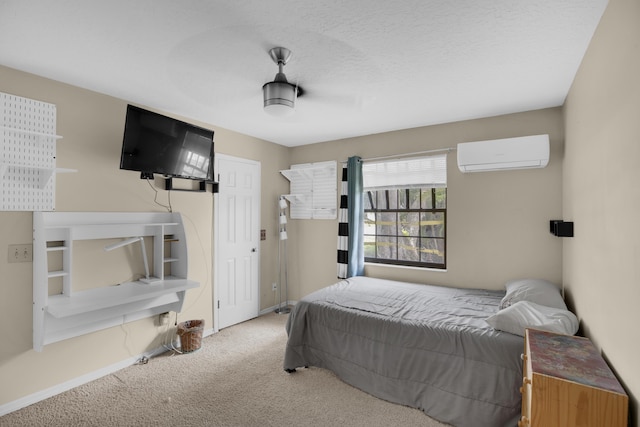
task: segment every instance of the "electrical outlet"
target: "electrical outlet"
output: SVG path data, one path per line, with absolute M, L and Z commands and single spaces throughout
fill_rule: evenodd
M 32 262 L 33 260 L 32 244 L 13 244 L 9 245 L 8 256 L 8 263 Z
M 274 281 L 274 283 L 272 283 L 272 291 L 274 291 L 274 293 L 277 289 L 277 285 Z

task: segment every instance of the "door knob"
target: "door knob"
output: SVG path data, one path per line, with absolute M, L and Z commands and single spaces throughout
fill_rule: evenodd
M 253 248 L 252 247 L 251 252 L 257 252 L 257 248 Z

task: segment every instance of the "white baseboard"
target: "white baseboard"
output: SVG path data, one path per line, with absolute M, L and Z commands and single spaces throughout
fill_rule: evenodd
M 0 417 L 7 414 L 51 397 L 100 378 L 108 375 L 135 364 L 144 357 L 152 358 L 169 350 L 163 346 L 154 350 L 137 356 L 132 357 L 81 376 L 65 382 L 29 395 L 8 403 L 0 405 Z M 203 337 L 207 337 L 217 332 L 212 328 L 203 330 Z M 262 310 L 259 315 L 266 314 L 275 310 L 278 305 L 274 305 L 273 307 Z M 289 301 L 289 305 L 295 305 L 295 302 Z
M 0 406 L 0 417 L 9 413 L 33 404 L 69 390 L 113 373 L 135 364 L 145 357 L 149 359 L 169 350 L 163 346 L 156 349 L 137 356 L 132 357 L 81 376 L 49 388 L 40 391 Z M 207 336 L 212 334 L 214 330 L 210 329 L 202 333 Z
M 4 415 L 56 395 L 92 381 L 132 365 L 138 361 L 141 357 L 133 357 L 76 378 L 32 394 L 16 400 L 0 406 L 0 416 Z

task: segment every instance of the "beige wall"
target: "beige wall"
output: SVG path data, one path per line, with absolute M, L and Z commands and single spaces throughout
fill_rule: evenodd
M 301 163 L 332 160 L 340 162 L 353 155 L 368 158 L 435 149 L 455 147 L 457 143 L 546 133 L 550 135 L 551 153 L 549 165 L 543 169 L 462 174 L 457 167 L 455 150 L 448 155 L 448 187 L 447 272 L 370 265 L 366 266 L 366 275 L 424 283 L 474 288 L 502 289 L 506 280 L 521 277 L 539 277 L 560 283 L 562 272 L 561 240 L 549 234 L 549 220 L 561 217 L 561 187 L 563 136 L 562 116 L 559 107 L 517 114 L 400 131 L 292 148 L 292 163 Z M 336 280 L 336 243 L 337 221 L 309 220 L 293 220 L 291 235 L 293 240 L 291 280 L 295 299 Z
M 57 175 L 56 211 L 165 211 L 153 202 L 155 194 L 146 181 L 139 179 L 139 173 L 119 170 L 119 161 L 127 102 L 6 68 L 0 66 L 0 91 L 55 104 L 57 108 L 57 133 L 64 137 L 58 142 L 57 167 L 77 169 L 77 173 Z M 49 345 L 40 354 L 32 350 L 32 263 L 8 264 L 4 254 L 0 259 L 2 295 L 0 299 L 0 406 L 21 398 L 157 348 L 162 344 L 165 331 L 150 318 Z M 274 306 L 274 297 L 270 284 L 275 280 L 276 250 L 276 195 L 288 192 L 288 185 L 280 179 L 278 171 L 289 166 L 289 151 L 284 147 L 201 123 L 197 123 L 215 130 L 215 152 L 261 161 L 262 175 L 262 228 L 267 229 L 267 240 L 261 243 L 261 308 Z M 212 318 L 212 221 L 214 198 L 212 193 L 194 193 L 174 191 L 171 195 L 172 210 L 182 213 L 187 235 L 189 259 L 189 278 L 200 282 L 200 288 L 188 291 L 183 312 L 178 317 L 178 321 L 203 318 L 208 329 L 213 327 Z M 0 212 L 0 248 L 5 255 L 9 244 L 32 242 L 32 214 L 28 212 Z M 90 277 L 94 271 L 110 272 L 100 261 L 82 260 L 79 272 L 74 264 L 74 275 Z M 167 192 L 162 189 L 163 181 L 157 178 L 158 200 L 165 205 L 168 201 Z M 101 277 L 102 282 L 116 279 Z
M 634 425 L 640 425 L 638 413 L 638 397 L 640 393 L 640 367 L 636 356 L 640 351 L 640 343 L 637 338 L 640 315 L 636 305 L 640 297 L 640 162 L 640 3 L 636 0 L 611 0 L 590 45 L 565 104 L 566 148 L 563 181 L 563 218 L 575 221 L 575 238 L 564 240 L 564 264 L 563 275 L 568 297 L 578 316 L 585 334 L 594 341 L 619 377 L 631 396 Z

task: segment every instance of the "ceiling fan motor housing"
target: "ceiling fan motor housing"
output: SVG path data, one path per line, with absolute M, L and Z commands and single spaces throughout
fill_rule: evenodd
M 292 112 L 295 106 L 295 102 L 299 92 L 297 86 L 289 83 L 283 71 L 283 67 L 291 57 L 291 50 L 281 47 L 277 47 L 270 50 L 269 53 L 272 59 L 278 66 L 279 70 L 273 81 L 267 83 L 262 86 L 263 91 L 264 107 L 267 112 L 278 110 L 277 115 L 288 114 Z
M 285 105 L 294 109 L 296 97 L 296 88 L 293 84 L 289 83 L 285 80 L 284 82 L 280 81 L 275 81 L 267 83 L 263 86 L 264 107 L 276 104 Z

